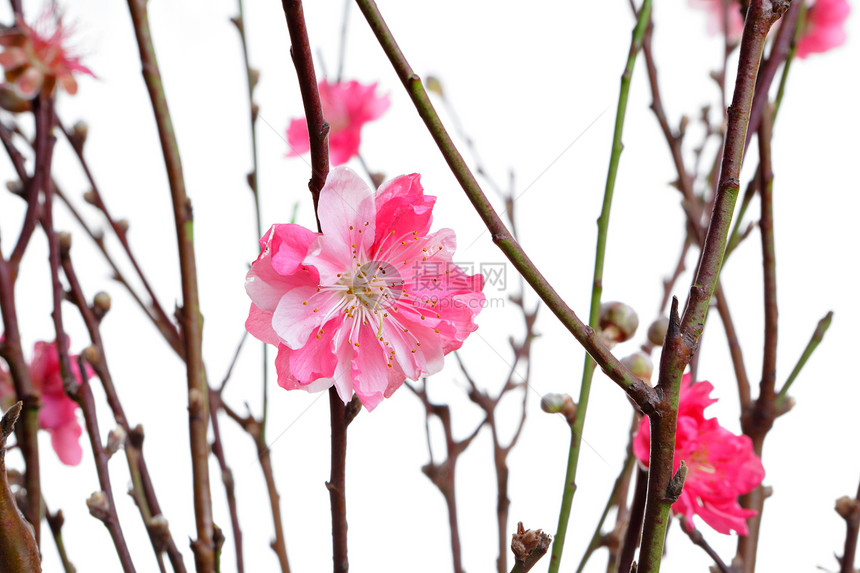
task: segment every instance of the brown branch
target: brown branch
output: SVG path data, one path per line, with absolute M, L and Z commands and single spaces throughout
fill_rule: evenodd
M 218 461 L 227 500 L 230 516 L 236 555 L 237 573 L 244 573 L 244 556 L 242 540 L 242 533 L 238 517 L 238 510 L 235 493 L 235 484 L 232 471 L 227 463 L 220 431 L 220 426 L 217 414 L 222 407 L 221 398 L 221 393 L 230 377 L 244 343 L 247 338 L 247 331 L 245 331 L 235 352 L 227 372 L 218 391 L 209 388 L 210 415 L 213 432 L 212 451 Z
M 143 77 L 147 86 L 160 139 L 172 200 L 180 263 L 182 290 L 182 308 L 179 312 L 186 362 L 189 411 L 189 429 L 197 539 L 191 543 L 198 573 L 211 573 L 215 567 L 215 527 L 213 522 L 209 476 L 208 409 L 208 393 L 202 357 L 202 317 L 200 311 L 193 237 L 193 220 L 191 204 L 186 192 L 179 151 L 151 36 L 145 0 L 128 0 L 141 60 Z
M 844 496 L 836 501 L 836 511 L 846 521 L 846 534 L 842 558 L 838 558 L 840 563 L 840 573 L 855 573 L 854 565 L 858 539 L 858 534 L 860 534 L 860 486 L 854 499 Z
M 760 224 L 763 259 L 765 325 L 762 373 L 758 399 L 742 412 L 741 425 L 744 433 L 751 437 L 754 451 L 761 457 L 765 437 L 770 430 L 777 415 L 776 406 L 776 368 L 778 328 L 778 308 L 777 304 L 775 247 L 773 223 L 773 176 L 771 162 L 771 135 L 772 120 L 769 110 L 765 110 L 760 124 L 758 136 L 760 163 L 760 179 L 761 215 Z M 742 507 L 756 509 L 756 515 L 749 519 L 749 534 L 738 539 L 738 556 L 742 559 L 744 573 L 754 573 L 764 499 L 763 486 L 759 485 L 754 492 L 742 498 Z
M 104 497 L 104 503 L 97 506 L 90 504 L 90 511 L 92 515 L 104 523 L 110 534 L 115 547 L 124 572 L 133 573 L 135 569 L 123 535 L 116 509 L 108 467 L 108 456 L 102 443 L 95 409 L 95 405 L 91 389 L 86 374 L 86 366 L 83 357 L 79 357 L 78 362 L 81 374 L 81 382 L 73 398 L 79 404 L 84 415 L 85 423 L 92 449 L 98 477 L 101 493 Z
M 717 568 L 720 573 L 732 573 L 732 571 L 725 563 L 711 546 L 707 542 L 701 532 L 696 529 L 684 516 L 681 519 L 682 524 L 681 528 L 695 545 L 703 549 L 714 562 Z
M 531 570 L 534 566 L 548 551 L 552 540 L 551 536 L 539 530 L 525 530 L 521 521 L 517 527 L 517 532 L 512 536 L 511 549 L 514 555 L 515 563 L 512 573 L 526 573 Z
M 134 428 L 130 426 L 121 403 L 107 363 L 99 325 L 100 321 L 93 307 L 88 304 L 68 252 L 64 252 L 61 261 L 63 270 L 69 285 L 70 299 L 78 308 L 88 332 L 98 360 L 92 366 L 101 383 L 106 395 L 106 399 L 118 426 L 124 430 L 128 438 L 124 449 L 132 481 L 132 492 L 160 566 L 163 571 L 162 552 L 166 552 L 173 568 L 178 573 L 185 573 L 185 568 L 182 556 L 177 547 L 162 516 L 160 506 L 148 470 L 142 450 L 143 432 L 140 427 Z
M 750 385 L 745 366 L 742 351 L 734 324 L 723 292 L 720 285 L 715 293 L 715 298 L 719 315 L 725 331 L 731 358 L 735 373 L 737 382 L 741 408 L 745 408 L 750 405 L 751 401 Z
M 43 498 L 42 509 L 47 523 L 54 539 L 63 568 L 64 573 L 76 573 L 76 569 L 70 560 L 66 552 L 64 542 L 62 536 L 62 527 L 64 523 L 63 511 L 58 509 L 56 512 L 51 512 L 47 506 Z
M 251 416 L 242 416 L 221 400 L 220 392 L 223 388 L 223 384 L 218 391 L 218 403 L 220 408 L 232 419 L 245 430 L 254 441 L 258 457 L 267 487 L 270 503 L 271 512 L 274 519 L 275 539 L 270 546 L 277 554 L 282 573 L 289 573 L 290 569 L 287 557 L 283 527 L 280 511 L 280 496 L 277 490 L 270 456 L 271 452 L 263 438 L 261 422 Z
M 424 386 L 419 389 L 406 381 L 407 387 L 411 389 L 422 402 L 425 408 L 428 443 L 428 450 L 431 458 L 429 463 L 422 467 L 422 471 L 439 490 L 445 499 L 449 523 L 450 541 L 453 564 L 453 573 L 463 573 L 462 562 L 462 552 L 457 515 L 456 494 L 456 481 L 455 477 L 458 458 L 472 442 L 486 422 L 486 417 L 467 438 L 458 441 L 454 439 L 450 409 L 447 404 L 434 404 L 430 402 L 426 389 L 427 379 L 424 379 Z M 434 461 L 429 435 L 429 421 L 431 415 L 439 419 L 445 436 L 446 452 L 446 459 L 440 462 Z
M 642 529 L 648 483 L 648 470 L 639 468 L 637 470 L 634 494 L 631 504 L 628 522 L 622 547 L 618 554 L 617 567 L 618 572 L 629 572 L 639 543 Z
M 310 138 L 310 152 L 312 165 L 312 175 L 308 185 L 312 195 L 315 214 L 318 206 L 320 192 L 326 180 L 329 171 L 328 138 L 330 127 L 324 119 L 313 62 L 313 58 L 304 17 L 301 0 L 282 0 L 283 7 L 291 41 L 291 56 L 296 69 Z
M 28 573 L 41 570 L 39 550 L 33 533 L 29 528 L 18 509 L 8 482 L 5 462 L 6 440 L 12 432 L 22 410 L 22 402 L 18 402 L 5 412 L 0 423 L 0 524 L 0 570 L 10 573 Z

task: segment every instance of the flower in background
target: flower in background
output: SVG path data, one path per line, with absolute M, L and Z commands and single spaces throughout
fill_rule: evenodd
M 845 23 L 850 11 L 850 7 L 847 0 L 817 0 L 807 10 L 804 27 L 797 45 L 797 57 L 804 58 L 813 53 L 822 53 L 843 44 L 846 40 Z
M 688 470 L 682 494 L 672 508 L 674 513 L 683 515 L 691 525 L 694 513 L 699 515 L 707 524 L 720 533 L 728 534 L 733 530 L 742 536 L 748 533 L 746 519 L 755 515 L 756 511 L 741 508 L 737 500 L 738 496 L 750 492 L 761 483 L 765 474 L 761 461 L 753 451 L 751 439 L 747 436 L 738 436 L 720 426 L 716 419 L 704 417 L 704 410 L 717 400 L 709 397 L 714 387 L 707 381 L 691 384 L 691 375 L 685 374 L 681 386 L 673 472 L 677 470 L 682 460 L 687 464 Z M 634 441 L 634 454 L 647 467 L 649 461 L 650 429 L 648 418 L 643 418 Z
M 82 73 L 95 77 L 93 73 L 80 63 L 80 59 L 71 52 L 68 41 L 72 33 L 72 29 L 63 25 L 62 17 L 46 9 L 32 27 L 19 19 L 14 27 L 0 33 L 0 45 L 4 48 L 0 56 L 0 64 L 5 70 L 6 81 L 11 84 L 16 95 L 25 99 L 33 99 L 42 91 L 50 93 L 58 83 L 67 93 L 74 95 L 77 90 L 77 83 L 73 74 Z
M 435 197 L 424 196 L 419 174 L 401 176 L 382 184 L 375 194 L 352 170 L 342 167 L 331 171 L 320 195 L 318 213 L 322 234 L 294 224 L 274 225 L 260 241 L 262 252 L 247 274 L 246 289 L 252 301 L 246 328 L 252 335 L 279 348 L 275 363 L 280 385 L 285 389 L 324 390 L 334 385 L 344 403 L 351 399 L 353 391 L 370 411 L 405 381 L 436 373 L 443 367 L 444 355 L 459 348 L 467 336 L 477 328 L 473 320 L 484 304 L 482 275 L 469 276 L 451 260 L 455 250 L 455 234 L 447 228 L 429 234 Z
M 331 129 L 329 135 L 329 157 L 332 165 L 341 165 L 358 154 L 362 127 L 365 123 L 379 118 L 388 108 L 390 103 L 388 96 L 379 96 L 374 93 L 378 84 L 363 85 L 356 81 L 343 82 L 330 84 L 327 80 L 322 80 L 318 86 L 323 114 Z M 287 130 L 287 140 L 291 149 L 287 156 L 298 156 L 310 150 L 307 122 L 304 117 L 291 120 Z
M 728 37 L 731 42 L 738 41 L 741 37 L 743 30 L 744 20 L 738 0 L 728 0 L 728 6 L 724 6 L 724 0 L 689 0 L 690 5 L 696 8 L 703 9 L 708 12 L 708 33 L 712 35 L 723 34 L 725 25 L 725 16 L 728 15 Z
M 39 411 L 39 419 L 40 427 L 47 430 L 51 437 L 52 445 L 61 462 L 67 465 L 76 465 L 81 461 L 82 451 L 79 441 L 82 432 L 76 413 L 78 404 L 67 396 L 64 390 L 56 344 L 45 342 L 36 342 L 34 349 L 33 356 L 30 366 L 30 374 L 34 387 L 41 391 L 42 406 Z M 82 381 L 78 365 L 77 356 L 70 356 L 72 373 L 78 384 Z M 87 366 L 86 375 L 88 379 L 94 374 Z

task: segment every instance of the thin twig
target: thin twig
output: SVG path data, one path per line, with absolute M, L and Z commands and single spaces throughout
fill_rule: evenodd
M 858 539 L 858 534 L 860 534 L 860 486 L 854 499 L 846 496 L 836 501 L 836 511 L 842 516 L 846 523 L 846 533 L 843 554 L 839 559 L 840 563 L 840 573 L 855 573 L 854 565 Z
M 124 448 L 132 483 L 132 493 L 150 538 L 159 566 L 163 571 L 163 562 L 162 553 L 166 551 L 174 571 L 184 573 L 185 569 L 182 556 L 175 544 L 165 520 L 153 519 L 161 516 L 161 509 L 148 470 L 142 450 L 143 431 L 141 427 L 132 428 L 127 419 L 108 366 L 100 330 L 100 322 L 92 307 L 88 304 L 70 256 L 70 252 L 65 251 L 60 254 L 64 274 L 69 285 L 69 298 L 78 308 L 98 357 L 98 361 L 92 366 L 101 383 L 105 393 L 107 402 L 118 426 L 122 428 L 128 437 Z
M 189 430 L 197 539 L 192 544 L 198 573 L 210 573 L 215 568 L 215 527 L 213 522 L 209 476 L 208 411 L 208 394 L 202 356 L 202 317 L 200 311 L 193 233 L 193 219 L 190 200 L 187 196 L 179 151 L 151 36 L 145 0 L 128 0 L 142 65 L 142 74 L 148 90 L 158 131 L 171 193 L 180 264 L 182 291 L 182 306 L 180 314 L 186 363 L 189 411 Z
M 50 530 L 54 539 L 63 568 L 64 573 L 76 573 L 76 569 L 68 557 L 62 535 L 62 527 L 64 523 L 63 511 L 58 509 L 56 512 L 51 512 L 45 503 L 43 497 L 43 511 Z
M 125 541 L 117 513 L 108 468 L 108 456 L 102 443 L 95 408 L 95 404 L 90 386 L 85 373 L 86 366 L 83 357 L 79 357 L 79 369 L 81 380 L 74 397 L 82 410 L 94 457 L 101 493 L 104 497 L 104 503 L 96 507 L 90 504 L 90 510 L 94 517 L 103 522 L 111 536 L 124 572 L 129 573 L 135 572 L 135 568 Z
M 419 389 L 407 382 L 406 384 L 421 400 L 424 405 L 426 418 L 428 424 L 431 415 L 437 417 L 442 425 L 445 436 L 446 452 L 446 458 L 439 462 L 434 462 L 428 434 L 428 449 L 430 453 L 431 461 L 422 468 L 423 472 L 439 490 L 445 499 L 449 521 L 450 540 L 453 564 L 453 573 L 463 573 L 461 543 L 457 515 L 457 509 L 455 492 L 456 486 L 455 474 L 458 458 L 472 442 L 486 421 L 486 417 L 467 438 L 458 441 L 454 439 L 449 405 L 443 404 L 434 404 L 429 401 L 426 389 L 426 378 L 423 387 Z
M 682 524 L 681 529 L 684 531 L 693 543 L 703 549 L 714 562 L 718 570 L 722 573 L 732 573 L 732 571 L 725 563 L 711 546 L 707 542 L 701 532 L 696 529 L 684 516 L 681 520 Z
M 776 409 L 778 413 L 784 411 L 787 398 L 787 394 L 791 386 L 801 371 L 812 354 L 823 339 L 823 337 L 829 328 L 833 317 L 833 312 L 829 311 L 819 322 L 810 340 L 788 378 L 777 395 L 776 400 Z

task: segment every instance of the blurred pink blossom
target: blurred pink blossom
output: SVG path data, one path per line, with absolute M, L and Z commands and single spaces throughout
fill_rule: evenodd
M 80 63 L 80 58 L 70 51 L 69 39 L 74 30 L 63 25 L 62 17 L 46 9 L 32 27 L 19 19 L 14 27 L 0 33 L 0 44 L 4 49 L 0 56 L 0 64 L 5 70 L 6 81 L 11 83 L 16 94 L 21 98 L 32 99 L 41 91 L 52 92 L 57 83 L 67 92 L 72 95 L 77 92 L 77 83 L 73 74 L 82 73 L 95 77 L 93 73 Z
M 725 15 L 728 14 L 728 37 L 730 41 L 738 41 L 741 37 L 743 31 L 744 19 L 741 13 L 740 3 L 736 0 L 728 0 L 728 7 L 724 6 L 724 0 L 689 0 L 690 5 L 696 8 L 703 9 L 708 12 L 708 18 L 707 25 L 708 33 L 712 35 L 723 34 L 724 30 Z
M 379 118 L 388 108 L 390 103 L 388 96 L 378 96 L 374 93 L 378 84 L 363 85 L 356 81 L 343 82 L 331 84 L 326 80 L 322 80 L 318 86 L 323 114 L 331 129 L 329 136 L 329 158 L 332 165 L 341 165 L 358 154 L 362 127 L 365 123 Z M 308 152 L 310 148 L 307 123 L 304 117 L 291 120 L 287 130 L 287 140 L 291 149 L 287 156 L 296 156 Z
M 733 530 L 742 536 L 748 533 L 746 519 L 755 515 L 756 511 L 740 508 L 737 499 L 739 495 L 750 492 L 761 483 L 765 474 L 761 461 L 753 451 L 751 439 L 744 435 L 738 436 L 720 426 L 715 418 L 705 418 L 704 409 L 718 400 L 709 397 L 714 386 L 705 381 L 692 384 L 688 373 L 682 378 L 673 472 L 677 470 L 682 459 L 688 465 L 688 472 L 681 496 L 672 508 L 673 512 L 682 515 L 692 524 L 693 515 L 697 514 L 717 532 L 728 534 Z M 634 440 L 634 454 L 647 467 L 649 461 L 650 429 L 648 418 L 643 417 Z
M 252 335 L 279 348 L 275 363 L 280 385 L 286 389 L 302 389 L 315 392 L 334 386 L 345 403 L 355 394 L 370 411 L 409 378 L 415 380 L 442 370 L 445 354 L 459 348 L 467 336 L 477 328 L 473 320 L 484 304 L 482 275 L 469 276 L 452 261 L 456 240 L 450 228 L 429 233 L 435 197 L 424 195 L 418 174 L 397 177 L 383 184 L 375 194 L 352 170 L 343 167 L 332 170 L 320 195 L 318 214 L 323 233 L 316 233 L 295 224 L 274 225 L 260 241 L 262 252 L 247 274 L 246 289 L 252 301 L 246 328 Z
M 804 29 L 798 42 L 796 54 L 798 58 L 804 58 L 813 53 L 822 53 L 843 44 L 846 39 L 845 22 L 850 12 L 850 7 L 847 0 L 818 0 L 807 9 Z
M 77 465 L 81 461 L 82 451 L 79 441 L 82 432 L 76 413 L 78 404 L 67 396 L 64 390 L 56 344 L 45 342 L 36 342 L 30 367 L 30 374 L 34 387 L 41 392 L 42 405 L 39 411 L 39 419 L 40 427 L 47 430 L 51 437 L 52 445 L 61 462 L 67 465 Z M 82 381 L 78 365 L 77 356 L 70 356 L 72 373 L 78 384 Z M 88 379 L 94 374 L 87 366 L 86 375 Z

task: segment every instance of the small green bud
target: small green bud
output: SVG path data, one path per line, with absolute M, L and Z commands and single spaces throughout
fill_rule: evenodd
M 647 333 L 648 339 L 654 346 L 661 346 L 663 345 L 669 324 L 669 320 L 666 316 L 655 320 L 649 327 Z
M 648 355 L 643 352 L 636 352 L 622 359 L 621 362 L 635 375 L 639 378 L 647 382 L 650 382 L 653 371 L 653 363 L 649 355 Z
M 628 305 L 620 302 L 606 302 L 601 307 L 598 325 L 602 336 L 608 343 L 612 344 L 629 340 L 635 333 L 639 323 L 638 317 L 634 309 Z

